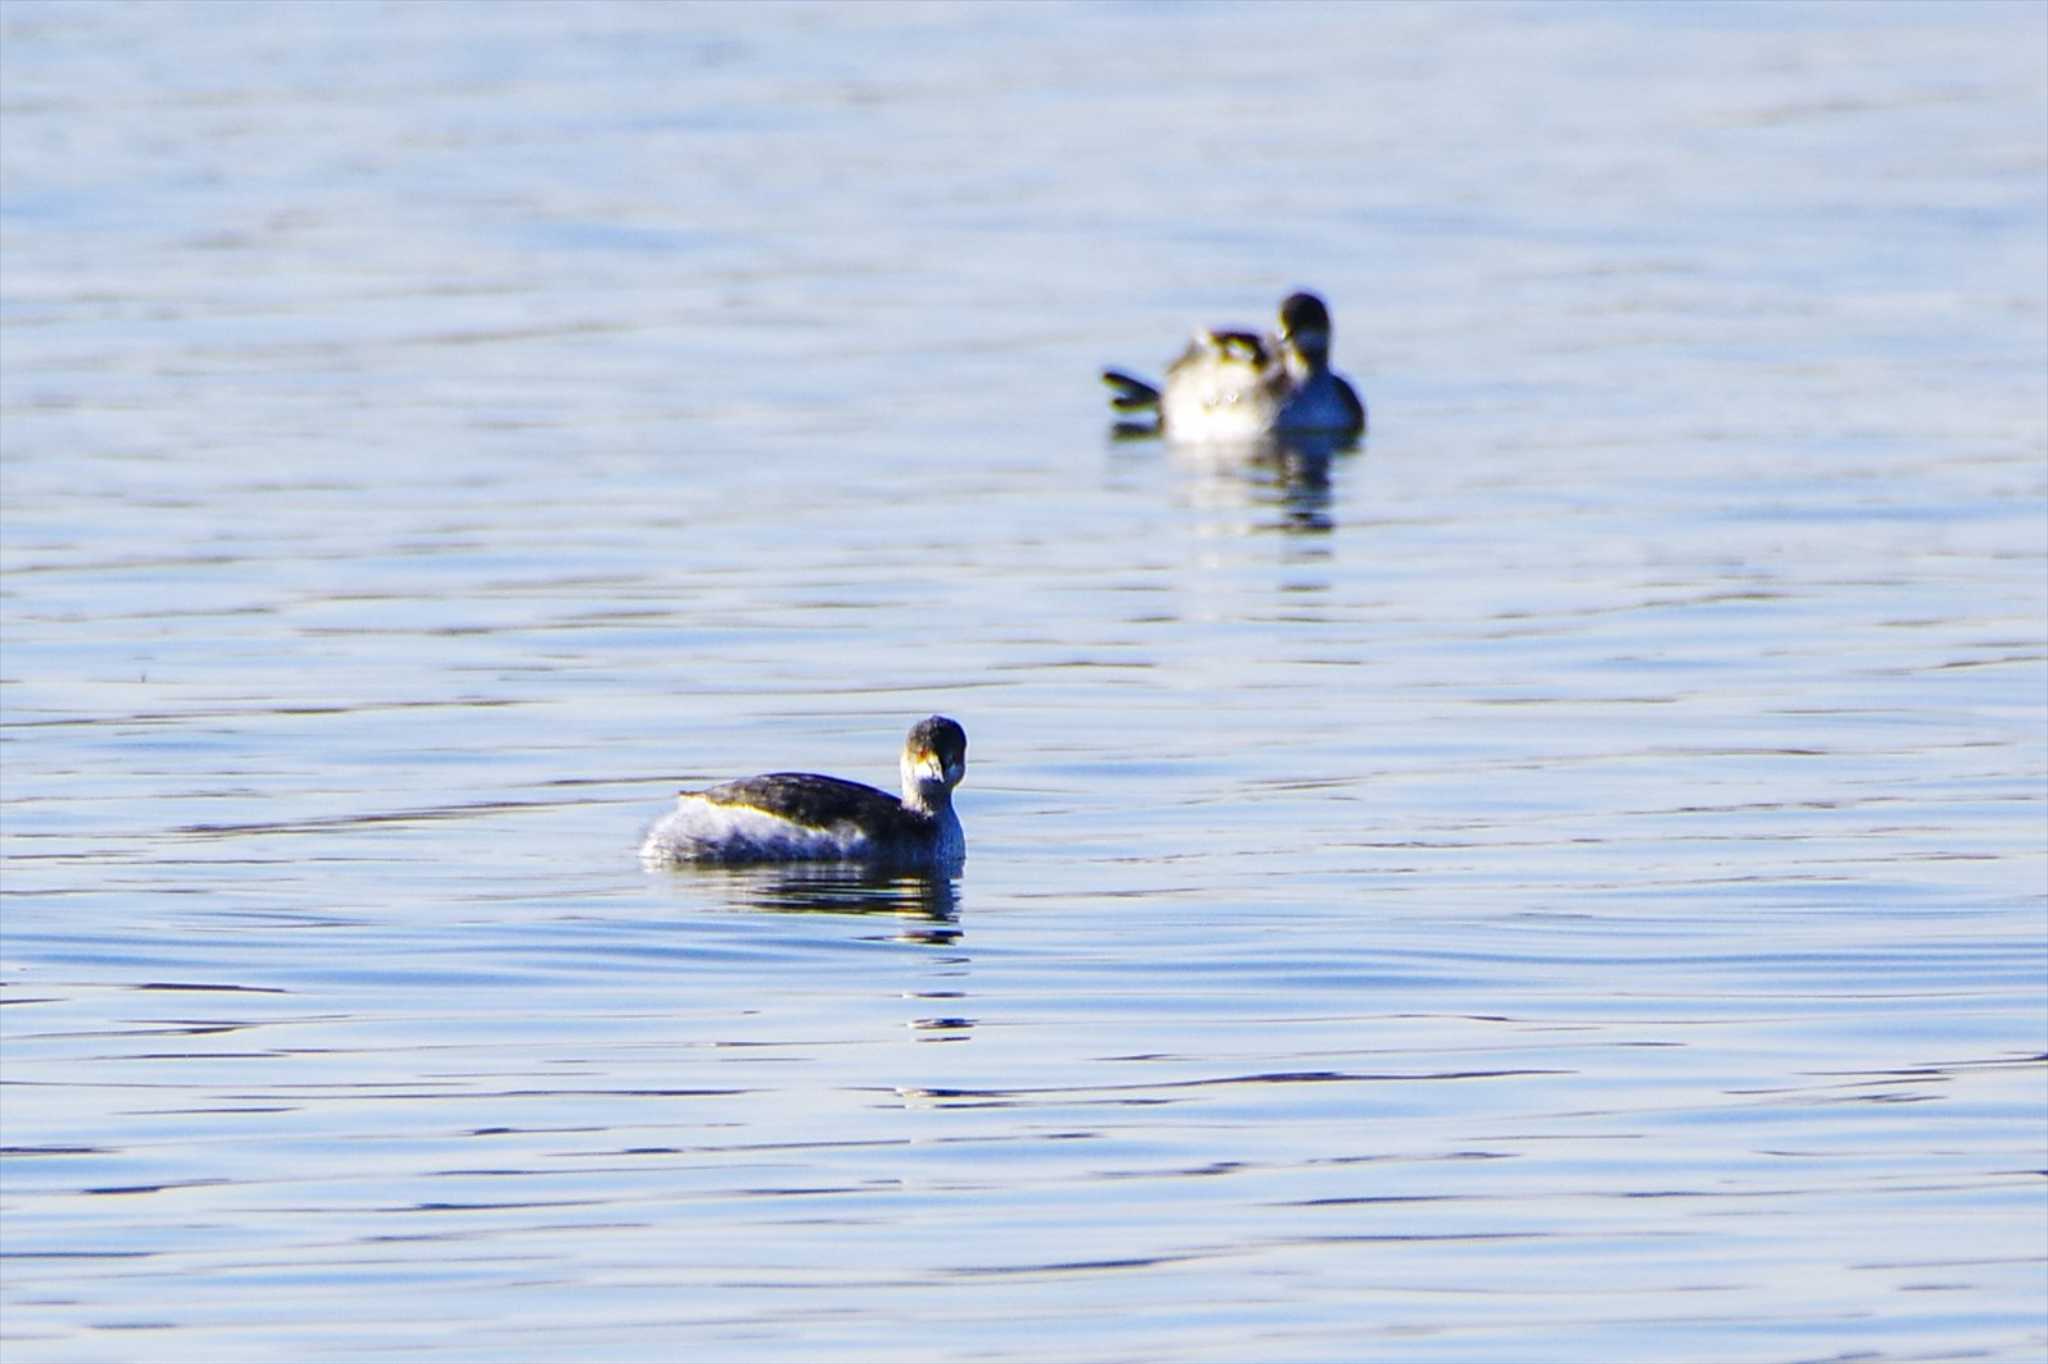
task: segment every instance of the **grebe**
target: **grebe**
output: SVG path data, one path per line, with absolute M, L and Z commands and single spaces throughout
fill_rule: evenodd
M 1230 443 L 1289 433 L 1322 433 L 1356 437 L 1366 430 L 1367 410 L 1351 385 L 1329 367 L 1332 322 L 1323 301 L 1309 292 L 1296 292 L 1281 303 L 1277 333 L 1267 337 L 1248 331 L 1198 330 L 1184 353 L 1168 367 L 1163 389 L 1115 368 L 1103 370 L 1102 378 L 1115 392 L 1111 405 L 1120 412 L 1156 411 L 1160 431 L 1172 440 L 1194 443 Z
M 854 861 L 912 869 L 949 869 L 964 859 L 964 834 L 952 804 L 952 794 L 965 772 L 966 736 L 958 722 L 932 715 L 908 731 L 900 761 L 902 798 L 861 783 L 808 773 L 774 773 L 746 778 L 703 790 L 679 792 L 678 808 L 653 823 L 640 847 L 643 860 L 652 863 L 746 863 L 803 861 Z

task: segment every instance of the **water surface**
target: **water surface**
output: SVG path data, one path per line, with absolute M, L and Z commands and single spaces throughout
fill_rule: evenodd
M 1724 1361 L 2037 1359 L 2043 1346 L 2048 526 L 2048 32 L 2033 5 L 1180 7 L 10 4 L 0 11 L 0 422 L 4 422 L 4 1351 L 9 1361 L 358 1359 Z M 632 848 L 676 787 L 794 766 L 887 783 L 906 724 L 940 710 L 970 732 L 964 874 L 938 883 L 822 871 L 646 872 Z M 1324 292 L 1375 432 L 1323 469 L 1239 465 L 1109 438 L 1097 366 L 1157 367 L 1197 322 L 1251 324 L 1297 284 Z

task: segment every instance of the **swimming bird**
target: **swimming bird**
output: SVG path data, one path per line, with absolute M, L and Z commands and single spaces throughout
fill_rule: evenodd
M 1111 405 L 1119 412 L 1156 411 L 1160 431 L 1173 440 L 1194 443 L 1231 443 L 1290 433 L 1320 433 L 1353 437 L 1365 432 L 1366 408 L 1349 382 L 1330 368 L 1331 319 L 1324 302 L 1314 294 L 1297 291 L 1281 303 L 1277 331 L 1270 337 L 1247 331 L 1198 329 L 1186 350 L 1168 368 L 1163 388 L 1118 369 L 1104 369 L 1102 379 L 1114 392 Z
M 908 732 L 900 760 L 902 798 L 865 784 L 823 775 L 781 772 L 745 778 L 703 790 L 679 792 L 678 807 L 651 825 L 640 848 L 642 859 L 651 863 L 744 863 L 810 861 L 853 861 L 909 869 L 948 869 L 964 859 L 964 834 L 952 804 L 952 793 L 966 772 L 966 737 L 959 723 L 936 714 L 919 722 Z

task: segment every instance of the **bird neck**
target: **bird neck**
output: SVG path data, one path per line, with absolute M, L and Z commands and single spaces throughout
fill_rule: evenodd
M 1304 334 L 1294 338 L 1284 348 L 1286 368 L 1298 382 L 1329 371 L 1329 339 L 1327 334 Z
M 902 802 L 906 808 L 927 815 L 941 815 L 951 807 L 951 788 L 942 782 L 921 777 L 913 772 L 905 771 L 902 775 Z

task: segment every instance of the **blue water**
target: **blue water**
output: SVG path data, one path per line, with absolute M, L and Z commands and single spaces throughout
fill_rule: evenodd
M 0 1101 L 0 1352 L 8 1362 L 309 1360 L 1762 1361 L 2040 1358 L 2048 1307 L 2048 12 L 2035 5 L 118 5 L 8 0 L 0 9 Z M 903 729 L 937 710 L 969 731 L 965 871 L 940 882 L 817 871 L 647 872 L 632 850 L 677 787 L 796 767 L 890 784 Z M 1375 430 L 1325 470 L 1247 466 L 1108 437 L 1100 365 L 1156 371 L 1197 324 L 1255 325 L 1297 285 L 1322 291 Z

